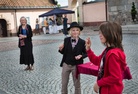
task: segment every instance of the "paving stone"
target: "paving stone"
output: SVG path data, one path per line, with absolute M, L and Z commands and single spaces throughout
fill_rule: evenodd
M 34 67 L 35 69 L 32 71 L 24 71 L 25 66 L 19 64 L 19 58 L 20 52 L 18 46 L 17 47 L 18 40 L 16 37 L 4 38 L 0 38 L 0 90 L 0 94 L 4 94 L 2 93 L 1 92 L 5 92 L 8 94 L 61 94 L 61 72 L 62 68 L 59 66 L 61 61 L 62 56 L 58 51 L 58 46 L 62 43 L 64 39 L 64 35 L 60 33 L 61 34 L 57 34 L 49 35 L 51 34 L 45 35 L 38 35 L 33 37 L 33 43 L 34 47 L 33 50 L 35 62 Z M 137 69 L 138 63 L 138 58 L 137 60 L 138 54 L 138 35 L 136 34 L 124 34 L 123 37 L 123 43 L 125 52 L 127 57 L 127 61 L 129 66 L 132 73 L 133 79 L 131 80 L 124 80 L 124 89 L 123 94 L 137 94 L 138 90 L 138 74 L 137 76 L 138 67 Z M 98 55 L 103 51 L 104 47 L 100 42 L 99 38 L 98 33 L 97 31 L 91 31 L 87 32 L 82 32 L 81 37 L 85 40 L 89 35 L 92 41 L 92 48 L 97 55 Z M 81 86 L 82 94 L 95 94 L 93 90 L 93 85 L 96 80 L 96 77 L 89 75 L 81 74 Z M 70 79 L 68 87 L 69 94 L 74 94 L 74 90 L 72 78 L 71 76 Z M 87 57 L 84 61 L 86 62 L 89 61 Z

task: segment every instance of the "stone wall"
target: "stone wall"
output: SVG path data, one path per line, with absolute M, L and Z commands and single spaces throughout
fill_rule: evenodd
M 138 11 L 138 0 L 108 0 L 108 9 L 109 19 L 107 20 L 116 21 L 122 25 L 130 24 L 134 24 L 133 20 L 132 22 L 131 16 L 131 12 L 132 2 L 135 2 L 135 6 L 137 11 Z M 135 23 L 137 23 L 138 22 L 138 18 L 137 16 L 137 21 Z

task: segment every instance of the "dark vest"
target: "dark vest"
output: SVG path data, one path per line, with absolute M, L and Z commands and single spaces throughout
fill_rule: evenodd
M 59 50 L 60 53 L 64 55 L 63 56 L 60 66 L 62 67 L 62 66 L 64 62 L 68 64 L 69 65 L 76 65 L 84 63 L 83 62 L 83 60 L 86 56 L 87 58 L 87 55 L 85 47 L 85 41 L 80 38 L 79 38 L 78 42 L 74 48 L 73 50 L 71 42 L 71 37 L 67 37 L 69 38 L 65 38 L 64 43 L 64 49 L 61 51 Z M 80 55 L 81 53 L 82 57 L 82 58 L 78 60 L 75 59 L 75 56 Z
M 71 65 L 76 65 L 75 55 L 74 50 L 72 47 L 72 45 L 70 41 L 67 48 L 67 55 L 66 53 L 65 63 Z

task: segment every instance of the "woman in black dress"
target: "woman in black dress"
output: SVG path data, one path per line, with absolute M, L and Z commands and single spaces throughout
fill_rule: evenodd
M 24 69 L 26 70 L 33 70 L 34 59 L 33 54 L 33 50 L 32 39 L 32 35 L 33 37 L 31 26 L 27 24 L 27 21 L 25 17 L 21 17 L 20 20 L 21 25 L 20 25 L 18 30 L 17 35 L 19 38 L 19 45 L 18 45 L 20 49 L 20 64 L 24 64 L 28 66 Z

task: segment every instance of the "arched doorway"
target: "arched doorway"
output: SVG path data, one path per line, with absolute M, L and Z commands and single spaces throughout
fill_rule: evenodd
M 72 19 L 69 21 L 73 22 L 71 21 L 77 21 L 78 23 L 78 17 L 79 19 L 78 15 L 79 16 L 78 14 L 79 12 L 77 8 L 78 7 L 77 4 L 78 1 L 76 0 L 68 0 L 68 9 L 75 11 L 75 13 L 71 15 L 66 16 L 70 19 Z
M 0 37 L 7 37 L 7 23 L 5 19 L 0 19 Z
M 75 12 L 75 17 L 76 21 L 80 23 L 80 25 L 83 25 L 83 20 L 84 22 L 83 15 L 84 15 L 83 12 L 83 3 L 88 1 L 86 0 L 68 0 L 68 4 L 69 4 L 68 8 L 74 10 Z M 73 19 L 74 19 L 74 18 L 73 17 Z

